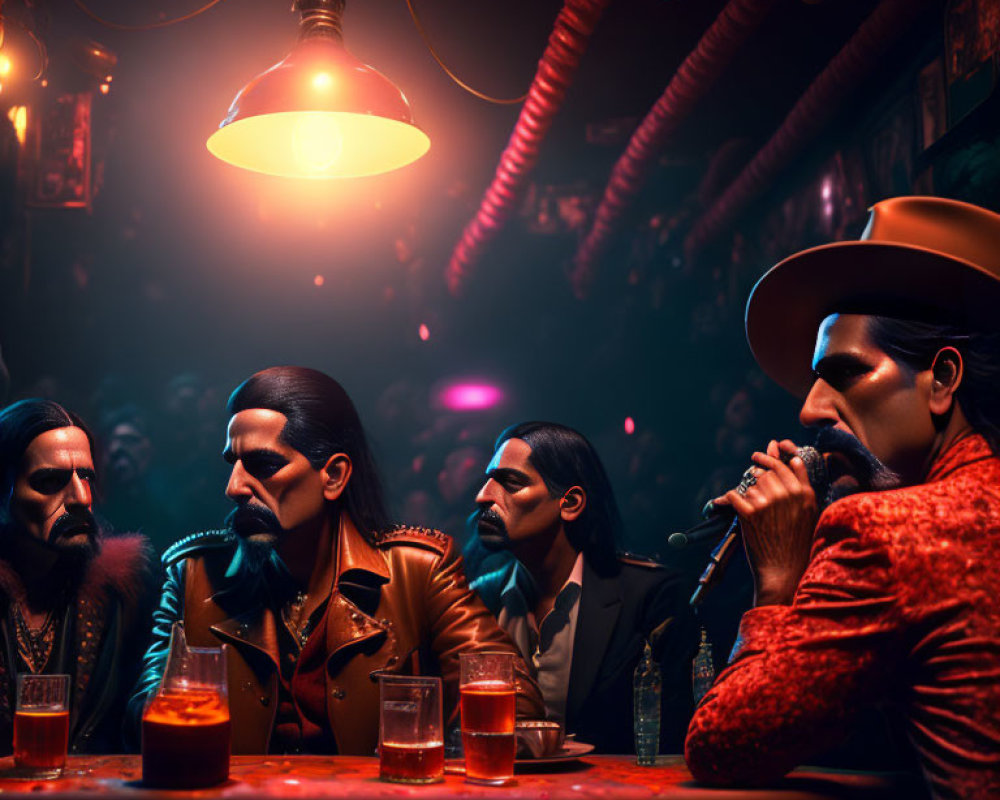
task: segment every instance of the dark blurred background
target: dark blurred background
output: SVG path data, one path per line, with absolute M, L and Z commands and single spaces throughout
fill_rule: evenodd
M 106 456 L 103 511 L 115 528 L 146 530 L 160 548 L 193 530 L 217 526 L 225 513 L 224 402 L 232 388 L 258 368 L 287 363 L 313 366 L 338 378 L 352 395 L 374 441 L 397 517 L 460 535 L 497 433 L 509 423 L 540 417 L 576 426 L 595 442 L 610 471 L 626 521 L 628 550 L 664 553 L 666 535 L 696 523 L 703 501 L 736 483 L 752 452 L 773 437 L 807 437 L 796 422 L 797 404 L 756 371 L 741 330 L 748 289 L 767 267 L 799 248 L 860 234 L 869 203 L 901 193 L 933 193 L 999 207 L 996 71 L 1000 24 L 999 0 L 880 2 L 872 0 L 779 0 L 656 154 L 583 300 L 574 295 L 567 275 L 613 167 L 634 130 L 725 4 L 716 0 L 619 0 L 604 11 L 512 218 L 477 260 L 459 298 L 447 291 L 443 273 L 457 239 L 474 214 L 520 109 L 487 104 L 454 85 L 432 60 L 402 0 L 349 0 L 344 21 L 347 47 L 401 86 L 433 144 L 427 156 L 407 168 L 378 177 L 318 183 L 248 173 L 213 159 L 204 146 L 242 84 L 289 52 L 298 22 L 287 0 L 226 0 L 186 22 L 154 30 L 126 31 L 104 27 L 66 0 L 7 0 L 2 9 L 11 72 L 0 79 L 0 345 L 10 376 L 6 402 L 32 394 L 52 397 L 81 413 L 99 433 Z M 493 95 L 515 96 L 527 90 L 561 4 L 552 0 L 414 0 L 429 36 L 448 64 L 468 82 Z M 91 11 L 109 21 L 140 26 L 194 11 L 198 0 L 86 0 Z M 498 388 L 494 405 L 464 411 L 446 407 L 448 386 L 472 382 Z M 887 15 L 881 36 L 857 34 L 875 12 Z M 810 90 L 814 100 L 792 126 L 785 119 Z M 769 169 L 746 169 L 772 141 Z M 850 56 L 831 78 L 820 78 L 842 50 Z M 17 107 L 26 107 L 25 142 L 17 140 Z M 49 62 L 43 76 L 31 80 L 43 51 Z

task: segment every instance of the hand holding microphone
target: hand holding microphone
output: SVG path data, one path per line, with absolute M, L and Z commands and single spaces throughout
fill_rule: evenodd
M 719 535 L 721 528 L 731 521 L 725 535 L 710 556 L 710 561 L 691 600 L 692 605 L 697 605 L 703 600 L 705 592 L 718 580 L 742 530 L 755 585 L 755 605 L 789 602 L 808 560 L 820 505 L 816 495 L 825 500 L 829 484 L 824 457 L 815 448 L 797 446 L 789 440 L 770 442 L 766 452 L 753 454 L 754 466 L 747 470 L 739 486 L 709 503 L 705 512 L 710 519 L 685 534 L 674 534 L 669 538 L 670 545 L 683 547 L 690 542 Z
M 729 505 L 737 514 L 755 586 L 755 605 L 788 604 L 808 563 L 816 524 L 819 514 L 819 504 L 805 462 L 794 443 L 785 439 L 780 443 L 771 440 L 765 453 L 755 453 L 752 460 L 756 466 L 755 481 L 743 492 L 732 490 L 716 500 L 716 505 Z

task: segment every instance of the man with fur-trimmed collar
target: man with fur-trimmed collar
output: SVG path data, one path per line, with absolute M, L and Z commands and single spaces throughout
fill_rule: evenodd
M 70 715 L 69 748 L 71 753 L 121 752 L 121 722 L 129 692 L 135 680 L 148 631 L 152 594 L 150 547 L 141 535 L 103 537 L 92 513 L 92 485 L 95 478 L 91 436 L 78 417 L 50 400 L 28 399 L 0 410 L 0 752 L 11 753 L 16 676 L 20 673 L 69 674 Z
M 145 670 L 129 712 L 135 725 L 145 698 L 161 681 L 172 623 L 183 620 L 188 644 L 199 646 L 229 645 L 228 678 L 233 753 L 299 752 L 373 755 L 378 739 L 378 673 L 441 675 L 446 720 L 457 716 L 460 653 L 517 650 L 467 585 L 458 551 L 450 537 L 436 531 L 390 526 L 372 457 L 357 412 L 343 388 L 326 374 L 299 367 L 275 367 L 255 374 L 235 390 L 229 401 L 230 420 L 224 456 L 233 467 L 226 492 L 236 505 L 227 530 L 197 534 L 178 543 L 163 556 L 168 575 L 154 620 L 154 640 L 145 658 Z M 517 673 L 519 715 L 541 717 L 543 712 L 537 688 L 521 663 Z

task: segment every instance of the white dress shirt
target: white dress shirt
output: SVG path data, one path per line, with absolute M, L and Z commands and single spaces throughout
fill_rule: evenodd
M 501 609 L 497 620 L 516 644 L 538 684 L 544 699 L 547 718 L 565 723 L 565 713 L 573 650 L 582 586 L 584 561 L 582 552 L 577 558 L 569 577 L 557 595 L 552 608 L 538 625 L 533 611 L 537 591 L 529 572 L 520 562 L 516 562 L 510 577 L 501 594 Z

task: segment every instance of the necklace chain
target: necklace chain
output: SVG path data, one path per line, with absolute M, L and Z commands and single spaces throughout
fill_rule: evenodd
M 20 603 L 15 602 L 13 606 L 18 652 L 31 673 L 40 673 L 44 668 L 51 654 L 54 643 L 54 624 L 55 618 L 54 609 L 48 612 L 42 625 L 36 632 L 32 630 L 25 619 L 21 609 Z

